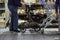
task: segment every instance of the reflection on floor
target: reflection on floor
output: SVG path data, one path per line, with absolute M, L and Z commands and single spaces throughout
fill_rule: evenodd
M 0 36 L 0 40 L 60 40 L 60 35 L 56 34 L 57 30 L 58 29 L 52 29 L 54 28 L 50 29 L 45 29 L 45 34 L 42 34 L 38 32 L 29 33 L 31 32 L 27 31 L 25 32 L 27 33 L 20 33 L 22 32 L 18 33 L 12 32 L 7 31 L 10 29 L 6 28 L 8 29 L 0 29 L 0 33 L 1 31 Z

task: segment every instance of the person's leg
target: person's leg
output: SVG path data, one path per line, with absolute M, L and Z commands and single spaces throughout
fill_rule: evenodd
M 12 8 L 13 7 L 9 6 L 8 7 L 11 13 L 11 17 L 10 28 L 9 30 L 12 31 L 13 29 L 13 19 L 12 12 Z
M 58 5 L 55 5 L 55 10 L 58 15 Z
M 58 29 L 60 33 L 60 16 L 58 19 Z
M 10 27 L 10 31 L 13 31 L 13 16 L 11 14 L 11 20 Z
M 58 16 L 59 16 L 58 20 L 59 26 L 58 25 L 59 31 L 60 33 L 60 4 L 59 6 L 59 11 Z
M 58 16 L 58 29 L 60 33 L 60 7 L 57 3 L 55 6 L 56 15 Z M 59 8 L 59 12 L 58 10 Z
M 17 8 L 16 7 L 12 8 L 14 9 L 13 12 L 12 16 L 13 14 L 13 29 L 16 30 L 18 29 L 18 17 Z
M 10 29 L 13 28 L 13 31 L 16 32 L 20 32 L 18 29 L 18 19 L 17 8 L 14 6 L 9 6 L 9 8 L 11 12 L 11 20 Z
M 12 16 L 13 14 L 13 31 L 16 32 L 20 32 L 18 29 L 18 18 L 17 7 L 13 7 Z

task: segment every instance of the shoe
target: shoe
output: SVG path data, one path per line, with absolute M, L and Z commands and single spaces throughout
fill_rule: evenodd
M 14 30 L 10 30 L 8 31 L 12 31 Z
M 18 30 L 13 30 L 13 32 L 21 32 Z

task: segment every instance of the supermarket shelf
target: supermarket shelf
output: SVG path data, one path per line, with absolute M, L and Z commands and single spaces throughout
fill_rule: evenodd
M 0 19 L 6 18 L 1 16 L 0 15 Z
M 4 14 L 5 12 L 5 1 L 7 0 L 0 0 L 0 14 L 1 12 L 0 17 L 0 28 L 4 28 L 5 26 L 5 18 L 6 18 Z
M 0 28 L 5 28 L 5 20 L 0 20 Z
M 5 10 L 5 8 L 0 8 L 0 10 Z
M 5 28 L 5 24 L 1 24 L 3 25 L 0 25 L 0 29 L 1 29 Z

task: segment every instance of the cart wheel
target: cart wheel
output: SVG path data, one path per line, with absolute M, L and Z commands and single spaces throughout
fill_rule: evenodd
M 34 28 L 35 33 L 36 32 L 38 32 L 42 29 L 40 28 Z
M 32 33 L 35 31 L 31 28 L 29 31 Z
M 41 30 L 41 34 L 44 34 L 44 30 L 45 29 Z
M 20 31 L 23 33 L 27 32 L 26 31 L 26 29 L 21 29 Z

